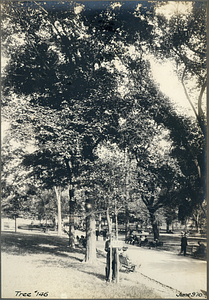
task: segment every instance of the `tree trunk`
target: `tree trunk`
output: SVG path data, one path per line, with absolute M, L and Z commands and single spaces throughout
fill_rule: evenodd
M 129 213 L 128 208 L 126 205 L 125 212 L 126 217 L 125 226 L 125 240 L 127 238 L 129 226 Z
M 48 219 L 46 215 L 46 234 L 48 231 Z
M 74 194 L 72 181 L 69 185 L 68 195 L 69 197 L 69 247 L 71 248 L 75 248 L 75 243 L 74 226 L 74 211 L 75 207 Z
M 150 217 L 152 228 L 153 228 L 154 240 L 158 240 L 159 238 L 159 232 L 157 224 L 154 213 L 152 212 L 148 212 L 150 213 Z
M 187 231 L 187 220 L 185 218 L 185 229 L 184 229 L 186 233 Z
M 70 218 L 69 225 L 69 244 L 70 248 L 75 248 L 75 236 L 74 231 L 75 233 L 74 224 L 72 224 L 72 219 L 70 215 L 69 220 Z
M 113 258 L 112 243 L 112 235 L 110 235 L 110 259 L 109 274 L 109 278 L 108 278 L 111 283 L 112 280 L 112 263 L 113 259 L 111 258 Z
M 108 228 L 108 232 L 111 236 L 112 230 L 112 224 L 109 214 L 109 206 L 107 209 L 106 215 L 107 213 L 107 220 Z
M 169 232 L 169 228 L 170 224 L 169 220 L 166 220 L 166 232 L 168 233 Z
M 99 213 L 99 224 L 98 229 L 100 233 L 101 231 L 101 224 L 102 220 L 101 213 Z
M 173 220 L 171 226 L 172 224 L 172 231 L 176 230 L 175 229 L 175 225 Z
M 54 189 L 55 187 L 55 191 L 57 199 L 58 216 L 58 236 L 61 236 L 62 235 L 62 231 L 61 216 L 61 189 L 60 187 L 56 187 L 55 185 Z
M 116 283 L 119 283 L 119 259 L 118 246 L 116 249 L 116 271 L 115 269 L 116 275 L 115 273 L 116 277 Z M 116 241 L 118 241 L 118 225 L 117 212 L 115 212 L 115 216 L 116 228 Z
M 129 225 L 129 214 L 128 205 L 130 196 L 129 191 L 130 171 L 129 173 L 130 165 L 128 154 L 128 151 L 126 147 L 124 154 L 125 164 L 126 173 L 125 171 L 125 193 L 126 197 L 125 214 L 126 218 L 125 219 L 125 240 L 127 237 Z
M 87 242 L 86 247 L 86 254 L 85 261 L 92 264 L 96 262 L 96 244 L 95 227 L 95 215 L 92 213 L 86 217 L 86 238 Z
M 194 214 L 194 220 L 197 234 L 198 232 L 199 234 L 199 220 L 198 216 L 199 218 L 198 214 L 198 212 L 195 216 Z
M 112 279 L 112 220 L 110 219 L 109 212 L 109 206 L 107 209 L 107 218 L 108 228 L 108 232 L 110 236 L 110 258 L 109 262 L 110 260 L 109 264 L 110 262 L 109 269 L 109 277 L 108 279 L 111 283 Z
M 196 219 L 195 222 L 196 232 L 199 233 L 199 229 L 198 222 Z
M 15 215 L 15 234 L 17 231 L 17 217 Z

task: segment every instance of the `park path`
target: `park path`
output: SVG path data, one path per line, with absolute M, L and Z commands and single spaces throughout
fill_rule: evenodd
M 165 251 L 160 251 L 155 249 L 151 249 L 129 245 L 125 245 L 129 247 L 126 253 L 127 253 L 133 263 L 137 265 L 141 264 L 140 268 L 137 268 L 137 272 L 142 274 L 155 281 L 159 282 L 164 285 L 176 290 L 182 293 L 191 293 L 193 292 L 198 293 L 202 290 L 207 292 L 207 265 L 206 261 L 199 260 L 188 257 L 181 256 L 171 252 Z M 104 241 L 98 241 L 97 246 L 102 249 L 104 246 Z
M 201 290 L 207 291 L 207 265 L 205 261 L 199 260 L 194 259 L 189 257 L 180 256 L 170 252 L 164 251 L 159 251 L 152 249 L 148 249 L 131 246 L 128 250 L 128 253 L 132 261 L 137 264 L 141 264 L 140 272 L 148 277 L 160 282 L 163 284 L 178 290 L 183 293 L 201 292 L 199 291 Z

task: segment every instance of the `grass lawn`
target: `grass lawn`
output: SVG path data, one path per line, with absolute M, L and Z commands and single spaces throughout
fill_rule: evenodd
M 53 235 L 45 235 L 7 232 L 3 232 L 1 238 L 2 260 L 2 298 L 37 298 L 41 299 L 48 295 L 49 299 L 78 298 L 148 298 L 162 298 L 163 293 L 164 298 L 168 298 L 169 294 L 159 286 L 145 278 L 139 273 L 120 273 L 120 284 L 106 283 L 105 278 L 105 258 L 99 255 L 95 265 L 90 265 L 84 262 L 84 249 L 77 248 L 73 250 L 68 247 L 68 239 L 65 237 L 60 237 Z M 22 296 L 20 293 L 31 293 L 27 296 Z M 48 294 L 41 296 L 42 292 Z

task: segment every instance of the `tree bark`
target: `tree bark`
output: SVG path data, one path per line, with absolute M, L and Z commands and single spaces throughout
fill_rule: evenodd
M 70 183 L 68 188 L 69 188 L 68 192 L 69 200 L 69 247 L 71 248 L 75 248 L 75 242 L 74 225 L 74 207 L 75 203 L 73 197 L 73 190 L 72 177 L 71 179 L 71 183 Z
M 185 219 L 185 229 L 184 229 L 186 233 L 187 231 L 187 219 Z
M 95 215 L 92 213 L 90 213 L 86 218 L 86 238 L 87 242 L 86 247 L 86 254 L 85 261 L 92 264 L 95 263 L 96 259 L 96 244 L 95 227 Z
M 108 230 L 109 236 L 110 234 L 110 260 L 109 264 L 110 262 L 109 269 L 109 277 L 108 279 L 111 283 L 112 279 L 112 220 L 110 219 L 109 212 L 109 207 L 107 207 L 107 213 L 106 211 L 107 216 Z
M 200 119 L 205 116 L 204 115 L 202 108 L 202 98 L 205 90 L 207 86 L 207 78 L 206 78 L 204 83 L 203 84 L 201 88 L 200 94 L 198 98 L 198 116 Z
M 130 196 L 129 193 L 129 180 L 130 174 L 129 170 L 130 166 L 129 161 L 127 148 L 126 148 L 124 153 L 126 173 L 125 171 L 125 193 L 126 197 L 125 214 L 126 218 L 125 219 L 125 240 L 127 237 L 129 225 L 129 215 L 128 204 Z
M 155 217 L 154 213 L 153 212 L 149 212 L 150 214 L 150 219 L 153 230 L 154 238 L 154 240 L 158 240 L 159 238 L 159 231 Z
M 166 231 L 168 234 L 169 230 L 170 223 L 167 219 L 166 221 Z
M 196 232 L 199 233 L 199 227 L 198 220 L 195 221 L 196 228 Z
M 184 83 L 184 77 L 186 73 L 187 69 L 187 67 L 185 67 L 181 80 L 185 95 L 186 95 L 186 97 L 190 104 L 197 119 L 198 119 L 198 115 L 192 102 L 187 92 L 187 90 Z M 198 100 L 198 104 L 199 106 L 199 102 Z
M 111 283 L 112 280 L 112 263 L 113 259 L 111 258 L 113 258 L 112 243 L 112 235 L 110 235 L 110 259 L 109 274 L 109 278 L 108 278 Z
M 55 191 L 57 199 L 58 216 L 58 236 L 61 236 L 62 234 L 62 229 L 61 225 L 62 227 L 61 220 L 61 191 L 60 187 L 56 187 L 55 185 L 54 189 L 55 187 Z
M 48 222 L 47 216 L 46 214 L 45 220 L 46 220 L 45 226 L 45 230 L 46 234 L 48 231 L 48 227 L 47 220 Z
M 116 277 L 116 283 L 119 283 L 119 257 L 118 246 L 116 249 L 116 271 L 115 269 L 116 275 L 115 273 Z M 118 241 L 118 224 L 117 213 L 115 210 L 115 214 L 116 230 L 116 241 Z
M 107 217 L 108 228 L 108 232 L 111 236 L 112 231 L 112 227 L 111 220 L 109 214 L 109 207 L 107 207 L 107 213 L 106 211 Z
M 175 225 L 173 220 L 171 224 L 172 226 L 172 231 L 176 230 L 175 229 Z
M 17 217 L 15 215 L 15 233 L 17 233 Z
M 196 229 L 196 232 L 199 233 L 199 218 L 198 213 L 194 215 L 193 216 L 194 220 Z
M 99 213 L 99 222 L 98 229 L 100 233 L 101 231 L 101 224 L 102 220 L 101 213 Z
M 125 240 L 127 238 L 129 226 L 129 212 L 127 207 L 126 205 L 125 212 L 126 219 L 125 224 Z
M 70 215 L 69 220 L 70 218 L 69 223 L 69 244 L 70 248 L 75 248 L 75 239 L 74 230 L 75 232 L 74 228 L 74 224 L 70 223 L 72 222 L 72 219 Z

